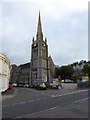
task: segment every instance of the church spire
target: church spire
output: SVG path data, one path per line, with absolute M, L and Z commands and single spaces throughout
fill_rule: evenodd
M 42 38 L 43 37 L 42 28 L 41 20 L 40 11 L 39 12 L 38 22 L 37 31 L 37 37 L 41 37 Z

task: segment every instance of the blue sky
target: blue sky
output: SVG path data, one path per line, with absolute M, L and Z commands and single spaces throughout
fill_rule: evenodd
M 40 9 L 42 26 L 44 37 L 44 38 L 47 37 L 49 49 L 49 55 L 51 55 L 55 64 L 58 65 L 65 65 L 70 64 L 77 61 L 84 60 L 88 60 L 88 0 L 37 0 L 3 0 L 3 3 L 2 1 L 0 7 L 1 15 L 0 26 L 0 30 L 2 33 L 0 32 L 0 37 L 2 38 L 2 42 L 0 38 L 0 52 L 2 52 L 7 55 L 11 62 L 11 64 L 17 64 L 17 65 L 26 63 L 30 61 L 31 57 L 31 48 L 32 38 L 36 36 L 37 28 L 38 14 Z

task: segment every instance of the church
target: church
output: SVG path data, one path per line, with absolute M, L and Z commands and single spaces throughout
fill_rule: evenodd
M 47 38 L 44 38 L 43 35 L 41 20 L 40 11 L 39 14 L 37 27 L 36 40 L 33 36 L 32 42 L 31 49 L 31 62 L 19 65 L 18 67 L 17 65 L 18 73 L 19 73 L 18 76 L 18 78 L 17 76 L 15 77 L 14 78 L 16 78 L 16 80 L 14 79 L 14 83 L 16 81 L 16 82 L 18 81 L 19 82 L 31 84 L 38 83 L 46 82 L 50 82 L 52 79 L 54 75 L 55 67 L 55 65 L 51 57 L 52 56 L 48 56 L 48 51 Z M 13 76 L 11 74 L 12 78 L 13 78 Z M 11 71 L 15 72 L 14 70 Z M 16 75 L 17 75 L 17 74 L 13 73 Z M 14 68 L 13 66 L 12 68 Z
M 43 82 L 49 82 L 50 78 L 50 65 L 48 57 L 48 51 L 47 38 L 44 39 L 43 36 L 42 28 L 41 19 L 40 13 L 39 11 L 38 23 L 37 28 L 36 41 L 33 37 L 32 41 L 31 52 L 32 50 L 31 55 L 31 68 L 30 66 L 31 70 L 31 76 L 30 74 L 31 83 L 34 82 L 42 83 Z M 53 65 L 54 67 L 54 63 L 52 63 Z

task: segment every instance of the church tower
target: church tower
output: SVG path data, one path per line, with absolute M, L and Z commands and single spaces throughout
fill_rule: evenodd
M 30 74 L 31 79 L 31 83 L 36 83 L 34 82 L 40 83 L 45 82 L 47 81 L 48 83 L 49 79 L 50 75 L 49 77 L 48 62 L 48 48 L 47 41 L 46 37 L 44 41 L 43 36 L 42 28 L 41 19 L 40 13 L 39 11 L 38 23 L 37 28 L 36 41 L 34 38 L 32 39 L 31 54 L 31 76 Z

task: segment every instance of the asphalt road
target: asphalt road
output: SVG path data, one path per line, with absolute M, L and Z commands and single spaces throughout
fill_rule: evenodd
M 54 90 L 38 91 L 34 89 L 18 88 L 17 91 L 17 95 L 16 93 L 15 97 L 8 99 L 2 101 L 2 118 L 32 118 L 34 117 L 39 118 L 37 117 L 45 118 L 49 117 L 50 118 L 58 118 L 62 117 L 62 118 L 66 117 L 73 118 L 71 117 L 83 118 L 87 118 L 88 116 L 88 90 L 68 90 L 65 92 L 61 92 L 58 90 Z

